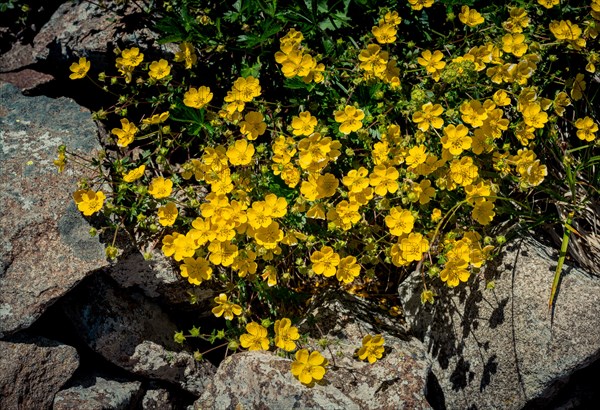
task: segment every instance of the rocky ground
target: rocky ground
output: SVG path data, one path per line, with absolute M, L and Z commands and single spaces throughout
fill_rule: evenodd
M 409 280 L 398 289 L 408 325 L 378 313 L 378 308 L 355 297 L 326 294 L 314 303 L 301 330 L 309 333 L 312 344 L 325 337 L 338 341 L 323 351 L 332 365 L 324 384 L 305 389 L 289 372 L 290 361 L 267 352 L 247 352 L 227 357 L 210 357 L 201 363 L 172 339 L 180 319 L 191 314 L 185 302 L 188 285 L 158 252 L 150 262 L 131 249 L 116 263 L 106 262 L 101 238 L 89 236 L 90 225 L 75 208 L 71 195 L 76 180 L 86 175 L 72 168 L 58 175 L 52 163 L 60 143 L 87 156 L 100 148 L 100 131 L 89 112 L 102 102 L 90 100 L 86 86 L 74 88 L 68 77 L 68 66 L 75 56 L 85 56 L 98 65 L 110 60 L 114 45 L 154 46 L 168 54 L 169 46 L 155 46 L 156 35 L 146 28 L 128 24 L 140 10 L 131 2 L 125 17 L 87 1 L 50 1 L 18 36 L 7 28 L 0 29 L 2 39 L 11 41 L 0 48 L 0 324 L 0 409 L 117 409 L 298 408 L 354 409 L 375 408 L 491 409 L 592 408 L 600 398 L 595 382 L 600 374 L 600 268 L 593 272 L 566 266 L 555 310 L 549 313 L 546 303 L 558 252 L 528 236 L 510 243 L 496 263 L 486 269 L 484 275 L 495 279 L 496 289 L 485 290 L 483 274 L 465 287 L 441 296 L 435 306 L 422 306 L 419 300 L 420 287 Z M 352 359 L 353 346 L 359 345 L 364 333 L 382 333 L 386 341 L 386 356 L 373 367 Z M 200 321 L 209 322 L 213 291 L 205 288 L 199 294 Z M 115 11 L 122 7 L 105 0 Z M 319 332 L 309 323 L 319 323 Z

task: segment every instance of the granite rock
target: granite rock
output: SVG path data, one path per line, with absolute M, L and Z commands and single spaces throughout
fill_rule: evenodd
M 66 144 L 70 150 L 84 156 L 91 156 L 98 149 L 97 130 L 88 110 L 66 98 L 52 99 L 45 97 L 25 97 L 11 84 L 0 84 L 0 197 L 0 235 L 3 239 L 0 245 L 0 337 L 28 327 L 53 303 L 89 274 L 107 265 L 101 243 L 89 235 L 90 226 L 78 210 L 72 198 L 77 180 L 89 175 L 78 169 L 68 166 L 63 173 L 58 173 L 52 162 L 61 144 Z
M 107 379 L 99 376 L 96 376 L 80 381 L 75 385 L 57 393 L 53 402 L 53 410 L 103 410 L 107 409 L 114 410 L 124 410 L 134 408 L 142 393 L 141 388 L 142 383 L 138 381 L 124 381 Z
M 414 278 L 402 284 L 399 290 L 407 318 L 414 333 L 423 339 L 435 361 L 434 371 L 443 392 L 439 398 L 446 408 L 489 408 L 520 409 L 531 403 L 543 407 L 574 372 L 585 367 L 600 357 L 600 305 L 597 298 L 600 293 L 600 280 L 584 271 L 565 265 L 554 311 L 548 311 L 548 299 L 558 256 L 553 250 L 530 238 L 521 238 L 506 247 L 501 255 L 480 274 L 453 291 L 446 288 L 438 290 L 439 297 L 434 306 L 421 304 L 419 298 L 421 290 L 420 278 Z M 496 283 L 493 289 L 486 289 L 486 283 L 492 279 Z
M 55 395 L 73 374 L 79 365 L 79 357 L 76 348 L 43 338 L 19 335 L 0 342 L 0 409 L 37 409 L 41 410 L 50 409 Z

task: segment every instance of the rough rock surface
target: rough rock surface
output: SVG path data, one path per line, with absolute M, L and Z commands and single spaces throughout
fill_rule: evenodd
M 136 347 L 135 352 L 131 359 L 133 366 L 132 371 L 145 377 L 171 382 L 178 385 L 183 389 L 197 396 L 201 395 L 210 381 L 216 370 L 216 368 L 208 361 L 197 362 L 192 355 L 184 351 L 177 352 L 167 350 L 162 346 L 149 341 L 145 341 Z
M 139 292 L 124 290 L 116 286 L 102 273 L 89 278 L 60 302 L 65 313 L 72 323 L 77 332 L 88 346 L 114 364 L 127 370 L 133 371 L 136 361 L 132 360 L 136 347 L 146 341 L 152 341 L 162 346 L 175 350 L 175 345 L 173 338 L 176 328 L 166 313 L 158 306 Z
M 107 273 L 123 288 L 139 288 L 147 297 L 156 298 L 168 306 L 175 306 L 181 310 L 192 310 L 212 316 L 211 310 L 214 298 L 218 295 L 217 291 L 209 288 L 209 283 L 198 286 L 191 285 L 179 274 L 178 269 L 172 263 L 172 259 L 167 259 L 158 247 L 151 252 L 152 258 L 147 261 L 137 249 L 131 249 L 119 257 L 119 261 L 107 269 Z M 195 295 L 197 302 L 193 305 L 189 303 L 189 292 Z M 130 247 L 130 244 L 123 244 L 123 248 Z
M 48 83 L 54 79 L 53 76 L 30 69 L 24 69 L 18 72 L 0 73 L 0 82 L 7 82 L 12 84 L 24 92 L 30 92 L 43 85 Z
M 488 408 L 521 409 L 528 403 L 542 406 L 573 372 L 600 358 L 600 305 L 597 298 L 600 293 L 600 280 L 572 267 L 565 266 L 557 300 L 553 314 L 548 311 L 548 298 L 558 255 L 533 239 L 525 238 L 507 246 L 503 255 L 486 269 L 485 278 L 495 280 L 495 290 L 486 290 L 484 277 L 480 276 L 472 280 L 468 289 L 458 287 L 455 292 L 444 289 L 439 292 L 440 297 L 434 306 L 422 306 L 419 300 L 420 288 L 418 284 L 406 282 L 399 288 L 406 315 L 414 331 L 422 337 L 439 364 L 433 369 L 443 391 L 442 398 L 446 408 Z
M 64 2 L 56 11 L 35 37 L 32 44 L 17 44 L 0 59 L 0 72 L 15 71 L 39 62 L 49 62 L 65 64 L 68 60 L 85 56 L 92 60 L 94 64 L 107 65 L 106 59 L 101 58 L 116 47 L 115 40 L 120 45 L 135 45 L 144 49 L 144 45 L 154 44 L 156 35 L 147 29 L 137 29 L 133 32 L 126 23 L 128 19 L 139 21 L 143 13 L 135 2 L 128 2 L 125 9 L 115 1 L 93 2 L 79 0 Z
M 0 314 L 0 337 L 28 327 L 54 302 L 92 271 L 106 266 L 103 248 L 98 239 L 90 237 L 88 224 L 75 205 L 72 196 L 77 180 L 85 175 L 69 167 L 60 175 L 51 161 L 57 156 L 57 147 L 63 143 L 81 155 L 89 155 L 98 148 L 97 131 L 88 111 L 66 98 L 52 99 L 45 97 L 23 97 L 17 88 L 9 84 L 0 84 L 0 191 Z
M 142 410 L 172 410 L 176 408 L 176 404 L 173 396 L 168 390 L 159 388 L 153 388 L 147 390 L 142 400 Z
M 135 381 L 126 381 L 110 380 L 97 376 L 66 389 L 58 392 L 54 398 L 53 406 L 53 410 L 102 410 L 106 409 L 115 410 L 123 410 L 132 408 L 141 395 L 141 382 Z
M 75 348 L 43 338 L 30 338 L 22 336 L 16 336 L 8 340 L 0 341 L 0 409 L 32 409 L 41 410 L 50 409 L 54 396 L 73 374 L 79 365 L 79 357 Z
M 300 330 L 309 333 L 312 349 L 316 348 L 317 340 L 325 338 L 332 343 L 325 349 L 319 349 L 330 363 L 328 372 L 322 382 L 310 388 L 304 386 L 292 376 L 290 369 L 292 361 L 266 352 L 245 352 L 228 357 L 219 367 L 212 383 L 195 404 L 195 408 L 255 408 L 374 409 L 413 409 L 432 408 L 426 399 L 430 362 L 421 343 L 408 335 L 399 323 L 392 319 L 378 314 L 375 306 L 356 298 L 345 295 L 327 294 Z M 381 333 L 385 339 L 386 352 L 383 358 L 372 365 L 353 358 L 353 354 L 361 346 L 363 335 Z

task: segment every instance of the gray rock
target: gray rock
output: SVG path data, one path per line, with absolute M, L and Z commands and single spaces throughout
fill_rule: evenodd
M 309 319 L 301 328 L 301 333 L 308 333 L 310 350 L 318 349 L 329 362 L 328 370 L 322 382 L 306 387 L 291 375 L 291 360 L 266 352 L 244 352 L 228 357 L 219 367 L 213 381 L 194 405 L 196 409 L 213 408 L 225 409 L 246 408 L 262 408 L 349 409 L 422 409 L 431 407 L 426 399 L 427 383 L 431 365 L 425 350 L 420 342 L 410 337 L 396 320 L 378 314 L 374 305 L 351 296 L 331 293 L 324 296 L 324 301 L 318 302 Z M 386 352 L 382 358 L 373 364 L 358 361 L 353 355 L 361 345 L 363 335 L 381 333 L 385 339 Z M 322 338 L 330 341 L 326 349 L 316 347 Z
M 12 84 L 19 88 L 23 93 L 29 93 L 46 84 L 52 81 L 54 77 L 48 74 L 43 73 L 30 69 L 24 69 L 18 72 L 0 73 L 0 82 L 7 82 Z
M 543 406 L 571 374 L 600 358 L 600 305 L 597 298 L 600 293 L 600 280 L 580 270 L 565 265 L 554 312 L 548 311 L 548 299 L 558 256 L 552 250 L 532 239 L 526 238 L 507 246 L 502 256 L 486 268 L 485 274 L 472 278 L 467 287 L 462 286 L 453 291 L 441 288 L 437 293 L 440 297 L 434 306 L 421 306 L 419 296 L 421 291 L 420 278 L 405 282 L 399 289 L 406 316 L 416 334 L 423 338 L 431 353 L 437 359 L 434 371 L 443 392 L 441 397 L 447 408 L 490 408 L 519 409 L 530 402 Z M 486 291 L 485 281 L 495 279 L 495 289 Z
M 75 206 L 72 196 L 77 180 L 88 175 L 69 166 L 63 173 L 58 173 L 53 163 L 59 144 L 67 144 L 69 149 L 89 157 L 98 148 L 97 131 L 88 111 L 67 98 L 52 99 L 45 97 L 23 97 L 17 88 L 9 84 L 0 84 L 0 197 L 0 236 L 3 240 L 0 246 L 0 337 L 28 327 L 52 304 L 91 272 L 107 265 L 103 248 L 98 239 L 89 236 L 90 226 Z
M 135 381 L 122 381 L 105 379 L 99 376 L 95 376 L 88 380 L 83 381 L 72 387 L 58 392 L 54 398 L 53 406 L 53 410 L 103 410 L 107 409 L 114 410 L 123 410 L 132 408 L 141 395 L 141 382 Z
M 154 389 L 148 389 L 145 394 L 142 401 L 142 410 L 172 410 L 176 408 L 175 400 L 173 396 L 169 391 L 165 389 L 156 388 Z
M 176 345 L 173 339 L 176 327 L 165 312 L 158 306 L 139 292 L 122 290 L 115 285 L 104 275 L 96 275 L 87 280 L 74 291 L 65 297 L 61 303 L 64 312 L 71 321 L 77 332 L 88 346 L 114 364 L 127 370 L 133 371 L 137 360 L 133 360 L 136 347 L 146 341 L 152 341 L 167 348 L 175 350 Z
M 143 48 L 150 46 L 157 49 L 162 47 L 156 43 L 157 35 L 146 28 L 131 30 L 126 23 L 126 19 L 134 19 L 143 12 L 134 1 L 119 5 L 117 1 L 92 2 L 79 0 L 66 2 L 60 5 L 50 19 L 41 29 L 33 41 L 33 45 L 25 44 L 15 44 L 11 50 L 6 53 L 0 61 L 0 72 L 15 71 L 36 63 L 58 63 L 62 65 L 76 56 L 81 57 L 87 57 L 93 61 L 94 66 L 102 65 L 106 66 L 106 54 L 111 52 L 118 45 L 114 42 L 118 39 L 120 45 L 128 46 L 133 45 Z
M 162 346 L 149 341 L 145 341 L 137 346 L 131 360 L 132 366 L 132 371 L 145 377 L 167 381 L 178 385 L 183 389 L 199 397 L 205 390 L 216 370 L 215 366 L 205 360 L 201 362 L 197 362 L 190 353 L 183 351 L 178 352 L 174 351 L 169 351 Z
M 194 311 L 201 316 L 212 316 L 211 309 L 214 304 L 214 298 L 218 295 L 218 291 L 210 288 L 211 282 L 206 282 L 199 286 L 190 285 L 186 279 L 180 276 L 178 267 L 174 265 L 172 260 L 165 257 L 159 247 L 151 251 L 152 259 L 146 261 L 142 255 L 137 249 L 127 249 L 117 262 L 107 269 L 107 273 L 123 288 L 139 288 L 146 296 L 157 299 L 161 302 L 170 306 L 176 306 L 178 310 Z M 190 297 L 189 292 L 194 295 L 197 302 L 193 305 L 189 303 Z M 123 244 L 123 248 L 131 247 L 127 244 Z
M 43 338 L 32 338 L 21 336 L 16 336 L 7 341 L 0 341 L 0 409 L 37 409 L 41 410 L 50 409 L 54 396 L 73 374 L 79 365 L 79 357 L 75 348 Z
M 293 409 L 358 409 L 357 405 L 334 385 L 317 384 L 311 388 L 305 387 L 293 377 L 290 371 L 291 360 L 282 358 L 268 352 L 243 352 L 226 358 L 219 367 L 212 383 L 202 396 L 194 404 L 194 409 Z

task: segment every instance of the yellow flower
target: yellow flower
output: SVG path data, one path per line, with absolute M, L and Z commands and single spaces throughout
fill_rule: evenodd
M 489 200 L 483 199 L 475 203 L 475 206 L 472 212 L 472 216 L 476 221 L 482 225 L 488 225 L 492 220 L 495 215 L 495 212 L 493 212 L 494 207 L 494 203 Z
M 409 4 L 410 4 L 412 9 L 417 11 L 422 9 L 424 8 L 428 8 L 432 6 L 434 2 L 434 0 L 408 0 Z
M 424 238 L 420 233 L 410 233 L 408 237 L 404 238 L 400 241 L 400 247 L 403 258 L 408 262 L 416 261 L 421 259 L 423 253 L 427 252 L 429 249 L 429 244 L 428 240 Z
M 174 235 L 171 243 L 167 242 L 167 250 L 169 253 L 169 255 L 165 252 L 166 257 L 173 255 L 173 257 L 176 261 L 180 261 L 187 257 L 193 257 L 198 246 L 195 241 L 192 233 L 189 232 L 185 235 Z M 163 244 L 165 244 L 165 240 L 163 238 Z
M 224 99 L 225 102 L 234 102 L 238 101 L 243 103 L 246 102 L 250 102 L 254 98 L 260 96 L 261 92 L 261 88 L 259 84 L 259 81 L 252 76 L 245 77 L 239 77 L 234 83 L 232 89 Z M 239 111 L 243 111 L 243 105 L 242 103 L 242 107 Z
M 197 56 L 195 53 L 195 48 L 190 42 L 184 41 L 179 46 L 180 51 L 176 52 L 174 62 L 185 62 L 185 69 L 191 69 L 193 65 L 197 63 Z
M 424 290 L 421 294 L 420 300 L 421 298 L 421 304 L 423 305 L 426 303 L 434 304 L 434 293 L 430 290 Z
M 475 128 L 482 126 L 484 121 L 487 119 L 488 115 L 487 111 L 480 101 L 476 100 L 469 100 L 471 101 L 466 101 L 460 105 L 461 118 L 465 123 L 469 124 Z
M 358 193 L 362 191 L 369 186 L 368 171 L 365 167 L 361 167 L 358 169 L 353 169 L 349 171 L 347 175 L 343 177 L 342 182 L 348 188 L 350 192 Z
M 434 105 L 430 102 L 429 102 L 421 106 L 421 111 L 418 111 L 413 114 L 412 119 L 418 126 L 419 129 L 424 132 L 428 131 L 430 127 L 434 128 L 439 129 L 443 126 L 444 121 L 440 116 L 444 110 L 440 104 L 436 104 Z
M 53 164 L 58 168 L 58 173 L 64 172 L 63 171 L 66 164 L 66 160 L 65 153 L 62 151 L 61 150 L 58 154 L 58 158 L 55 160 L 53 160 Z
M 271 224 L 272 220 L 271 215 L 271 210 L 266 206 L 265 202 L 261 201 L 257 201 L 252 204 L 252 208 L 248 209 L 247 212 L 248 223 L 255 229 L 258 229 L 263 227 L 267 227 Z
M 256 230 L 254 237 L 258 245 L 262 246 L 266 249 L 275 249 L 278 243 L 283 239 L 284 235 L 277 222 L 273 221 L 266 227 L 262 227 Z
M 492 98 L 494 103 L 498 106 L 507 106 L 511 104 L 511 100 L 506 91 L 502 90 L 497 90 L 494 94 Z
M 131 47 L 133 48 L 123 50 L 120 57 L 116 59 L 117 66 L 124 66 L 135 67 L 139 65 L 143 60 L 144 55 L 139 52 L 139 48 L 135 47 Z
M 421 145 L 415 146 L 410 149 L 408 155 L 405 159 L 407 165 L 412 168 L 416 167 L 421 164 L 425 163 L 427 159 L 427 154 L 425 145 Z
M 453 160 L 450 165 L 450 177 L 452 181 L 462 186 L 467 186 L 472 184 L 474 180 L 478 178 L 478 167 L 474 164 L 471 157 L 462 157 L 462 158 Z
M 224 242 L 214 241 L 209 244 L 208 249 L 210 253 L 209 259 L 212 264 L 217 265 L 221 265 L 225 267 L 232 265 L 236 257 L 239 253 L 237 246 L 229 242 Z
M 317 124 L 317 119 L 311 115 L 307 110 L 306 112 L 302 112 L 297 116 L 293 116 L 292 121 L 293 134 L 297 136 L 309 136 L 313 133 L 315 128 Z
M 555 113 L 560 116 L 564 115 L 565 109 L 565 107 L 571 105 L 571 101 L 568 96 L 568 94 L 562 91 L 558 93 L 557 94 L 553 102 L 554 108 Z
M 295 357 L 296 360 L 292 363 L 291 370 L 292 374 L 302 383 L 306 385 L 310 385 L 314 381 L 322 380 L 326 372 L 325 366 L 327 366 L 328 362 L 318 351 L 314 351 L 311 353 L 306 349 L 302 349 L 296 352 Z
M 429 73 L 434 73 L 442 69 L 446 66 L 446 62 L 442 61 L 444 55 L 438 50 L 434 51 L 433 54 L 430 50 L 426 50 L 421 53 L 421 57 L 417 58 L 418 63 L 424 67 Z
M 522 111 L 523 116 L 525 124 L 531 127 L 538 128 L 543 128 L 548 120 L 548 114 L 541 110 L 541 106 L 536 103 L 532 103 L 525 106 Z
M 584 75 L 580 73 L 578 74 L 577 74 L 574 80 L 570 94 L 572 99 L 575 101 L 578 101 L 583 98 L 583 92 L 585 91 L 586 87 L 586 83 L 584 79 Z
M 504 36 L 502 38 L 503 45 L 502 50 L 507 53 L 510 53 L 517 57 L 520 57 L 524 55 L 528 48 L 528 45 L 524 43 L 526 37 L 522 34 L 519 33 L 515 34 L 507 34 Z
M 113 128 L 110 132 L 117 136 L 117 145 L 120 147 L 125 147 L 132 143 L 136 133 L 139 131 L 135 124 L 131 122 L 126 118 L 121 118 L 121 128 Z
M 393 43 L 396 39 L 396 35 L 397 31 L 394 25 L 385 23 L 372 27 L 372 32 L 376 39 L 378 43 L 382 44 Z
M 474 27 L 484 22 L 484 19 L 479 12 L 478 13 L 475 9 L 471 9 L 467 6 L 462 6 L 461 11 L 458 16 L 460 21 L 467 26 Z
M 441 210 L 437 208 L 434 208 L 431 215 L 431 220 L 434 224 L 435 223 L 441 219 L 442 215 Z
M 320 275 L 322 274 L 326 277 L 330 277 L 336 274 L 336 268 L 340 262 L 340 257 L 331 247 L 327 246 L 323 246 L 320 251 L 316 251 L 311 254 L 312 269 L 316 274 Z
M 238 272 L 238 277 L 244 277 L 250 274 L 255 274 L 257 270 L 257 263 L 255 262 L 256 256 L 256 252 L 249 250 L 241 250 L 233 263 L 232 268 L 233 270 Z
M 238 316 L 242 314 L 242 309 L 240 305 L 229 302 L 226 294 L 222 293 L 213 300 L 217 303 L 217 306 L 212 309 L 212 313 L 217 317 L 223 316 L 226 320 L 233 320 L 234 316 Z
M 358 350 L 357 354 L 360 360 L 365 360 L 366 358 L 370 364 L 374 363 L 383 356 L 384 350 L 383 343 L 384 345 L 384 339 L 381 334 L 373 336 L 369 335 L 365 336 L 362 341 L 362 347 Z
M 153 79 L 158 80 L 163 78 L 170 74 L 171 67 L 166 60 L 160 59 L 159 61 L 155 61 L 150 64 L 149 69 L 149 76 Z
M 597 138 L 595 133 L 599 130 L 598 124 L 595 123 L 591 117 L 585 116 L 587 117 L 577 119 L 575 122 L 575 127 L 578 129 L 576 134 L 579 139 L 590 142 Z
M 81 57 L 77 63 L 72 63 L 69 70 L 73 73 L 68 77 L 71 79 L 81 79 L 85 77 L 91 66 L 91 64 L 85 57 Z
M 525 9 L 516 7 L 511 7 L 509 12 L 510 16 L 508 20 L 502 23 L 503 28 L 508 31 L 512 33 L 521 33 L 524 28 L 528 27 L 530 19 L 527 17 L 527 13 Z
M 550 30 L 557 40 L 563 40 L 567 42 L 572 45 L 575 49 L 579 49 L 586 46 L 586 39 L 581 37 L 583 33 L 582 29 L 577 24 L 573 23 L 569 20 L 562 20 L 560 21 L 552 21 L 549 26 Z
M 246 330 L 248 333 L 240 335 L 240 343 L 243 348 L 246 348 L 251 351 L 254 350 L 269 350 L 269 341 L 267 337 L 268 333 L 266 328 L 259 324 L 255 322 L 251 322 L 246 325 Z
M 264 134 L 267 127 L 264 121 L 264 117 L 262 113 L 252 111 L 247 113 L 244 117 L 244 121 L 240 121 L 240 131 L 250 140 L 256 140 L 259 136 Z
M 413 230 L 415 219 L 412 214 L 409 210 L 405 210 L 400 207 L 394 207 L 390 209 L 390 213 L 385 218 L 385 225 L 389 228 L 392 235 L 399 236 L 410 233 Z
M 226 154 L 229 161 L 232 165 L 247 165 L 251 163 L 253 155 L 255 151 L 254 145 L 248 142 L 245 138 L 241 140 L 237 140 L 233 145 L 229 147 Z
M 184 105 L 194 108 L 200 109 L 207 105 L 213 98 L 213 94 L 208 87 L 202 86 L 197 89 L 191 87 L 184 95 Z
M 296 349 L 296 344 L 294 341 L 300 338 L 299 332 L 297 327 L 291 325 L 291 320 L 288 318 L 283 318 L 280 320 L 276 320 L 274 325 L 275 337 L 275 344 L 277 347 L 289 352 L 290 352 Z
M 460 124 L 456 127 L 453 125 L 449 125 L 443 129 L 444 135 L 441 139 L 442 144 L 443 148 L 447 148 L 451 155 L 459 155 L 465 150 L 471 148 L 472 138 L 468 136 L 468 129 L 464 125 Z
M 169 117 L 170 113 L 167 111 L 160 114 L 156 114 L 151 116 L 153 117 L 143 119 L 142 122 L 143 124 L 154 125 L 162 123 L 166 121 Z
M 145 164 L 131 170 L 125 174 L 124 173 L 123 180 L 125 182 L 126 182 L 130 183 L 142 177 L 144 174 L 146 168 Z
M 181 275 L 182 277 L 187 278 L 189 283 L 195 285 L 199 285 L 205 280 L 210 280 L 212 273 L 212 269 L 206 259 L 199 257 L 194 259 L 193 257 L 187 257 L 183 259 L 184 264 L 180 265 Z
M 318 199 L 330 197 L 334 195 L 339 185 L 339 180 L 332 174 L 328 173 L 324 175 L 319 175 L 316 181 L 318 195 Z
M 102 207 L 106 198 L 105 194 L 101 191 L 96 192 L 92 190 L 77 190 L 73 195 L 74 200 L 77 205 L 78 209 L 86 216 L 90 216 L 94 213 L 99 211 Z
M 538 4 L 539 4 L 548 9 L 552 8 L 554 6 L 559 4 L 560 0 L 538 0 Z
M 352 256 L 348 256 L 341 259 L 337 268 L 336 274 L 336 278 L 341 282 L 347 284 L 353 281 L 360 274 L 361 266 L 357 262 L 356 257 Z
M 271 265 L 269 265 L 264 268 L 262 276 L 261 274 L 262 279 L 267 281 L 267 286 L 270 287 L 277 285 L 277 271 L 275 267 Z
M 384 196 L 388 193 L 395 193 L 398 189 L 399 186 L 397 181 L 399 177 L 399 173 L 396 168 L 392 167 L 387 167 L 384 165 L 379 165 L 374 168 L 373 172 L 369 175 L 370 185 L 374 187 L 375 192 L 377 195 Z
M 418 199 L 420 204 L 423 205 L 429 203 L 431 199 L 435 194 L 435 189 L 431 185 L 431 181 L 427 179 L 423 179 L 418 186 L 419 195 Z
M 340 132 L 346 135 L 354 131 L 357 131 L 362 128 L 363 125 L 361 121 L 365 116 L 363 111 L 352 106 L 347 105 L 344 110 L 340 110 L 335 112 L 335 121 L 341 124 L 339 128 Z
M 148 192 L 156 199 L 166 198 L 171 195 L 173 183 L 170 179 L 166 179 L 163 177 L 154 177 L 150 183 L 148 188 Z
M 379 23 L 387 23 L 392 25 L 393 26 L 397 26 L 401 23 L 402 19 L 399 16 L 398 12 L 396 11 L 390 12 L 392 11 L 388 11 L 384 16 L 383 18 L 379 20 Z
M 178 210 L 176 206 L 173 202 L 168 202 L 165 206 L 159 207 L 157 213 L 159 220 L 160 225 L 165 226 L 172 226 L 174 223 L 178 215 Z
M 282 197 L 278 197 L 274 194 L 267 194 L 264 201 L 266 211 L 271 217 L 278 218 L 285 216 L 287 212 L 287 206 L 288 204 L 286 199 Z
M 469 263 L 461 259 L 451 259 L 444 265 L 444 269 L 440 273 L 440 279 L 447 284 L 448 287 L 453 288 L 457 286 L 461 281 L 466 282 L 470 276 L 470 272 L 466 269 Z

